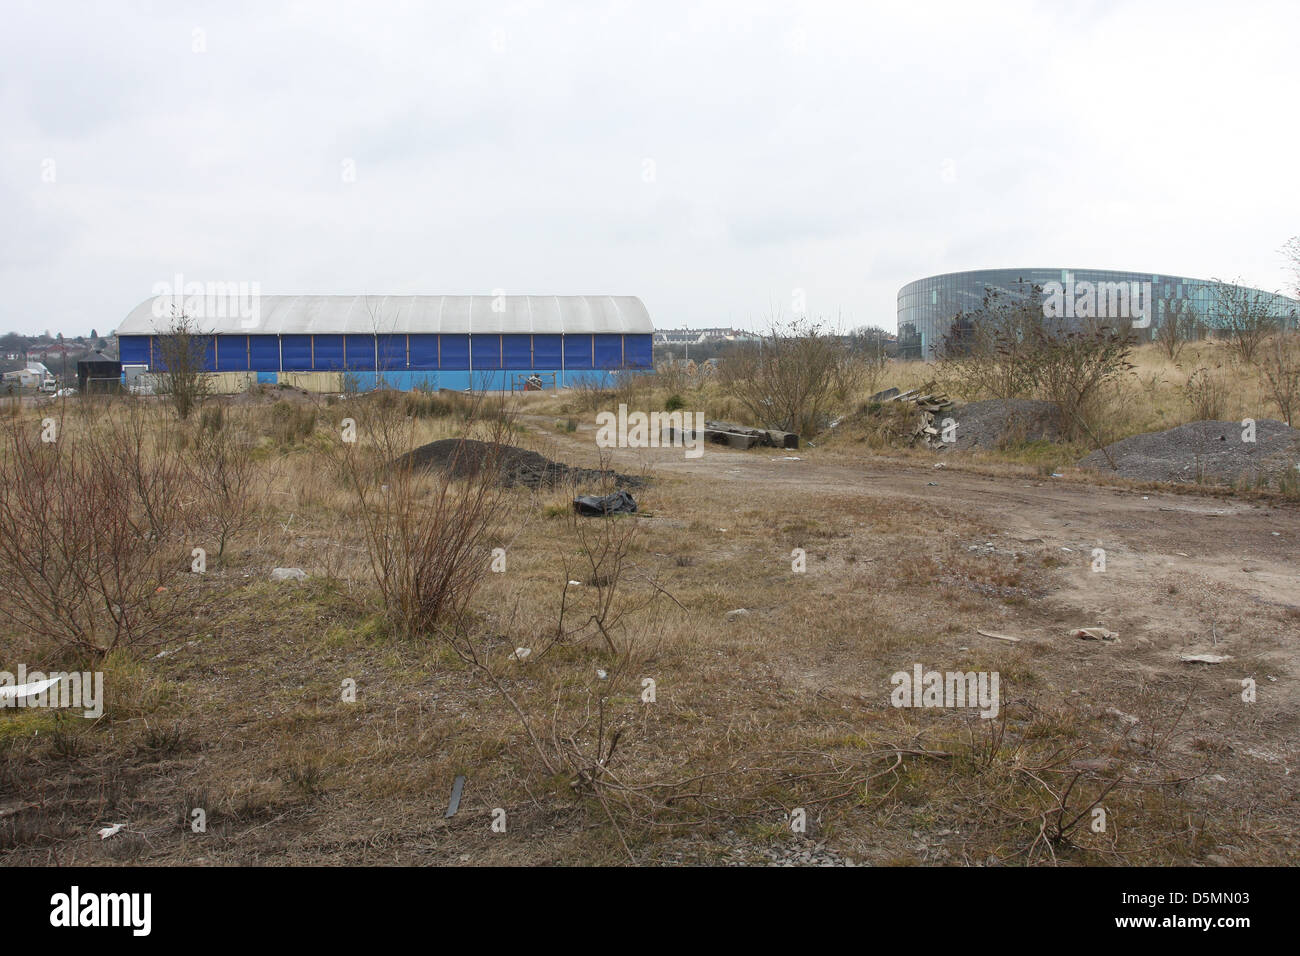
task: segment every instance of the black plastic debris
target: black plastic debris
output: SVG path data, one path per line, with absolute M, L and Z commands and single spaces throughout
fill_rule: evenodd
M 576 497 L 573 502 L 574 509 L 579 515 L 590 516 L 600 516 L 612 514 L 635 513 L 637 509 L 637 505 L 631 494 L 624 490 L 619 490 L 605 496 L 584 495 Z

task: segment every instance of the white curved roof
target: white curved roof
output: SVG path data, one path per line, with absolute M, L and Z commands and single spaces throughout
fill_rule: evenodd
M 651 334 L 654 328 L 644 304 L 635 296 L 563 296 L 521 295 L 499 296 L 264 295 L 184 298 L 183 310 L 203 334 L 271 334 L 540 333 L 610 333 Z M 119 335 L 143 335 L 164 333 L 173 325 L 173 305 L 182 306 L 177 296 L 155 296 L 135 307 L 115 331 Z

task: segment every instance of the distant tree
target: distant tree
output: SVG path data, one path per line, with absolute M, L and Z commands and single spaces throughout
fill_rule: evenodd
M 1158 307 L 1152 311 L 1163 316 L 1153 334 L 1152 339 L 1171 361 L 1177 361 L 1183 349 L 1188 342 L 1200 337 L 1201 321 L 1188 299 L 1175 297 L 1170 297 L 1162 302 L 1164 309 Z
M 1244 286 L 1240 280 L 1229 282 L 1213 278 L 1211 288 L 1215 305 L 1216 318 L 1215 325 L 1227 338 L 1231 352 L 1246 363 L 1254 364 L 1261 345 L 1278 325 L 1273 312 L 1273 299 L 1270 294 Z
M 183 313 L 174 311 L 171 324 L 167 331 L 158 337 L 158 345 L 162 368 L 157 377 L 158 391 L 168 397 L 182 420 L 186 419 L 208 394 L 210 386 L 205 370 L 205 354 L 210 337 L 200 331 L 195 321 Z
M 89 338 L 92 340 L 98 340 L 99 338 L 98 334 L 96 329 L 92 328 L 89 334 Z
M 1300 235 L 1290 239 L 1284 246 L 1282 251 L 1290 266 L 1293 278 L 1292 293 L 1300 299 Z

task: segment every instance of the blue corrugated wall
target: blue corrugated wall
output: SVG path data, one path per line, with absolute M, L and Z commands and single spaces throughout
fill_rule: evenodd
M 583 381 L 613 381 L 608 372 L 618 369 L 649 369 L 652 365 L 652 335 L 594 334 L 356 335 L 326 334 L 310 335 L 218 335 L 204 343 L 205 367 L 210 371 L 257 371 L 259 381 L 278 372 L 347 370 L 358 373 L 363 389 L 382 383 L 395 388 L 508 389 L 522 375 L 534 372 L 555 373 L 559 385 Z M 148 336 L 121 336 L 118 341 L 122 364 L 145 364 L 162 371 L 160 347 Z

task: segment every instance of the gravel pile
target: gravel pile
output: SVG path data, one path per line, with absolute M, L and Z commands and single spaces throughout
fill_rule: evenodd
M 1106 454 L 1097 450 L 1081 460 L 1079 466 L 1108 472 L 1134 480 L 1232 484 L 1243 479 L 1252 482 L 1294 467 L 1300 460 L 1300 431 L 1276 420 L 1258 420 L 1256 424 L 1256 442 L 1243 442 L 1243 426 L 1238 422 L 1198 421 L 1165 431 L 1134 436 L 1108 446 L 1106 450 L 1118 466 L 1113 472 Z
M 644 479 L 614 472 L 577 468 L 553 461 L 533 451 L 470 439 L 444 439 L 420 446 L 394 460 L 393 467 L 424 469 L 435 468 L 449 472 L 456 477 L 468 477 L 494 462 L 501 472 L 501 483 L 507 487 L 522 486 L 535 489 L 560 485 L 588 485 L 612 480 L 615 487 L 636 488 L 644 484 Z
M 1052 402 L 1020 399 L 1006 400 L 995 399 L 971 403 L 957 408 L 951 416 L 956 423 L 954 450 L 995 449 L 1008 442 L 1040 440 L 1057 441 L 1061 436 L 1061 419 L 1059 409 Z

